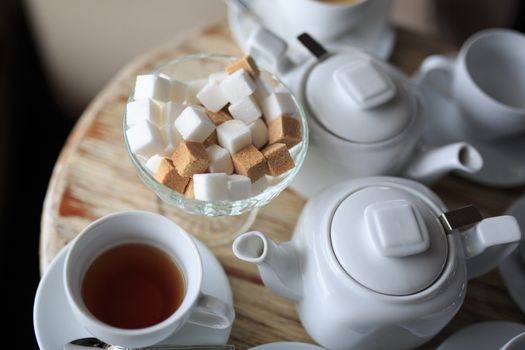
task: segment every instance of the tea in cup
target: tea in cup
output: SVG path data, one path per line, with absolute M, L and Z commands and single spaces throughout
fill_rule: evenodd
M 139 243 L 126 243 L 109 249 L 95 258 L 88 268 L 82 281 L 81 290 L 81 296 L 88 310 L 101 321 L 117 328 L 130 329 L 149 327 L 166 319 L 178 309 L 182 303 L 185 292 L 184 278 L 180 269 L 167 253 L 151 245 Z
M 192 238 L 173 222 L 158 214 L 139 211 L 132 211 L 112 214 L 102 218 L 89 225 L 72 243 L 66 257 L 63 279 L 68 301 L 78 321 L 95 337 L 107 343 L 120 346 L 137 348 L 156 344 L 173 334 L 187 322 L 207 327 L 221 329 L 231 326 L 234 318 L 233 307 L 214 297 L 201 292 L 203 268 L 199 252 Z

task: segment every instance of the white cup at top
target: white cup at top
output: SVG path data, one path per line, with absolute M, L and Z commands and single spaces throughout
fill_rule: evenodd
M 456 58 L 437 55 L 426 58 L 420 67 L 420 77 L 424 78 L 433 71 L 441 70 L 450 73 L 452 77 L 451 97 L 454 98 L 463 112 L 463 126 L 468 133 L 480 139 L 490 140 L 501 139 L 525 133 L 525 35 L 511 30 L 497 29 L 490 29 L 478 32 L 469 38 L 461 48 Z
M 167 338 L 188 322 L 211 328 L 221 329 L 229 327 L 233 323 L 234 315 L 233 307 L 214 297 L 201 292 L 203 268 L 199 252 L 192 238 L 174 222 L 160 215 L 143 211 L 130 211 L 112 214 L 104 217 L 87 226 L 73 242 L 66 256 L 63 278 L 68 301 L 78 322 L 95 337 L 107 343 L 125 347 L 138 348 L 153 345 Z M 105 250 L 125 243 L 141 243 L 159 248 L 168 254 L 179 266 L 185 282 L 185 294 L 181 304 L 167 319 L 148 327 L 136 329 L 123 329 L 109 325 L 96 318 L 88 309 L 82 299 L 81 287 L 84 274 L 94 259 Z
M 331 39 L 353 28 L 359 23 L 369 4 L 372 0 L 338 0 L 327 1 L 317 0 L 286 0 L 275 2 L 286 18 L 292 23 L 292 27 L 303 28 L 308 28 L 308 33 L 319 40 L 324 40 Z
M 500 350 L 516 350 L 525 349 L 525 332 L 516 336 L 507 342 Z

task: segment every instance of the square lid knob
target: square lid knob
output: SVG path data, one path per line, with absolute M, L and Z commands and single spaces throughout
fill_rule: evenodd
M 370 231 L 375 245 L 383 256 L 392 257 L 401 257 L 415 255 L 426 251 L 430 245 L 430 241 L 427 228 L 421 215 L 418 211 L 411 203 L 406 200 L 392 200 L 370 204 L 365 210 L 365 216 L 367 225 Z
M 356 60 L 350 62 L 334 72 L 334 78 L 342 91 L 349 96 L 351 100 L 355 103 L 358 108 L 367 109 L 381 105 L 389 101 L 395 94 L 395 86 L 390 78 L 384 74 L 369 60 Z
M 407 295 L 416 293 L 430 286 L 441 274 L 448 258 L 448 239 L 441 225 L 437 219 L 439 212 L 427 204 L 427 200 L 410 190 L 389 185 L 381 180 L 377 180 L 381 182 L 376 185 L 371 184 L 351 194 L 341 202 L 333 216 L 330 235 L 332 247 L 338 262 L 352 278 L 368 288 L 377 292 L 390 295 Z

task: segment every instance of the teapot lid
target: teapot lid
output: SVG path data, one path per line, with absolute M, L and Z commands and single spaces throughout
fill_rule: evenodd
M 354 52 L 333 55 L 315 66 L 309 75 L 306 84 L 306 100 L 312 113 L 323 126 L 337 136 L 349 141 L 359 143 L 374 143 L 384 141 L 397 135 L 407 126 L 414 112 L 414 95 L 408 88 L 405 77 L 399 72 L 387 64 L 381 62 L 364 53 Z
M 354 192 L 341 202 L 334 214 L 331 226 L 331 241 L 334 253 L 339 263 L 349 276 L 364 286 L 379 293 L 398 296 L 416 293 L 430 286 L 440 275 L 447 261 L 448 248 L 445 230 L 439 221 L 438 215 L 419 195 L 408 190 L 393 186 L 369 186 Z

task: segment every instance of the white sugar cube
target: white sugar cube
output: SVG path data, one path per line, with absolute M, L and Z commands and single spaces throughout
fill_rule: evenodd
M 261 116 L 261 111 L 258 106 L 253 96 L 249 96 L 242 99 L 237 102 L 231 104 L 228 109 L 231 115 L 236 119 L 241 120 L 247 124 L 251 123 Z
M 163 124 L 164 120 L 161 107 L 158 103 L 150 99 L 143 99 L 130 102 L 126 105 L 126 124 L 128 128 L 142 121 L 147 120 L 153 123 L 159 127 Z
M 247 72 L 243 69 L 239 69 L 220 82 L 220 87 L 224 94 L 230 103 L 234 103 L 252 94 L 255 90 L 256 85 Z
M 163 110 L 165 124 L 170 124 L 174 126 L 174 124 L 175 120 L 179 117 L 182 112 L 187 106 L 183 104 L 178 102 L 170 101 L 164 105 Z
M 249 130 L 250 129 L 252 141 L 253 145 L 260 150 L 268 141 L 268 128 L 262 119 L 258 118 L 253 122 L 248 125 Z
M 207 201 L 228 200 L 228 190 L 227 186 L 228 180 L 228 175 L 221 173 L 208 173 L 204 174 L 197 174 L 193 175 L 194 187 L 194 191 L 195 199 L 200 200 Z
M 290 94 L 286 92 L 276 92 L 269 95 L 263 102 L 262 107 L 265 119 L 268 124 L 272 121 L 284 115 L 293 115 L 296 110 L 294 102 Z
M 170 89 L 170 100 L 172 101 L 181 103 L 185 101 L 187 93 L 188 88 L 187 84 L 181 81 L 174 79 L 170 79 L 171 88 Z
M 258 103 L 261 105 L 267 97 L 271 94 L 272 90 L 271 84 L 265 76 L 261 74 L 257 80 L 255 81 L 256 85 L 256 88 L 254 92 L 254 95 Z
M 203 142 L 215 129 L 215 125 L 209 119 L 203 110 L 192 106 L 187 106 L 182 112 L 178 118 L 174 122 L 177 131 L 182 135 L 183 139 L 188 141 Z
M 126 131 L 126 134 L 129 145 L 132 152 L 148 159 L 155 154 L 163 153 L 165 147 L 162 136 L 158 128 L 152 123 L 146 120 L 138 123 Z
M 251 197 L 252 190 L 252 186 L 250 178 L 242 175 L 235 174 L 228 176 L 228 194 L 230 200 L 239 200 Z
M 234 154 L 243 148 L 251 144 L 251 134 L 249 129 L 247 125 L 243 122 L 239 120 L 229 120 L 217 126 L 217 135 L 219 144 L 224 148 L 230 152 L 230 154 Z
M 161 75 L 151 74 L 146 75 L 138 75 L 136 79 L 134 95 L 134 100 L 145 99 L 153 99 L 161 102 L 165 102 L 169 101 L 171 92 L 171 85 L 170 80 L 166 77 Z
M 217 112 L 221 109 L 228 103 L 228 99 L 224 95 L 221 89 L 217 83 L 213 80 L 209 80 L 206 84 L 197 94 L 197 99 L 209 110 L 213 112 Z
M 216 82 L 218 84 L 227 77 L 228 77 L 228 73 L 225 71 L 219 71 L 209 75 L 208 80 Z
M 258 180 L 253 183 L 251 187 L 251 192 L 252 196 L 255 196 L 263 192 L 269 185 L 269 183 L 266 177 L 264 176 Z
M 170 101 L 164 105 L 163 111 L 165 123 L 160 129 L 163 138 L 166 145 L 165 152 L 167 155 L 171 154 L 177 145 L 182 141 L 182 137 L 176 128 L 174 123 L 175 121 L 186 107 L 186 106 L 178 102 Z
M 202 80 L 197 80 L 191 81 L 186 83 L 187 86 L 185 102 L 187 104 L 191 104 L 196 105 L 200 104 L 200 102 L 197 97 L 197 93 L 205 86 L 208 81 L 208 79 L 200 79 Z
M 173 154 L 174 151 L 176 146 L 169 144 L 170 145 L 166 145 L 166 147 L 164 149 L 163 153 L 167 155 L 169 155 Z
M 209 167 L 209 173 L 220 173 L 233 174 L 233 165 L 231 157 L 227 150 L 217 145 L 212 145 L 205 149 L 210 160 Z
M 171 154 L 177 145 L 182 141 L 182 137 L 178 131 L 173 124 L 166 124 L 160 129 L 164 142 L 166 146 L 165 151 L 166 154 Z
M 155 174 L 159 167 L 161 162 L 164 157 L 165 156 L 160 154 L 156 154 L 154 155 L 148 159 L 145 165 L 153 174 Z

